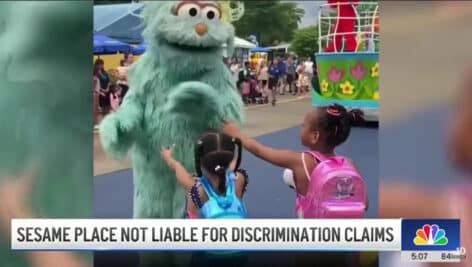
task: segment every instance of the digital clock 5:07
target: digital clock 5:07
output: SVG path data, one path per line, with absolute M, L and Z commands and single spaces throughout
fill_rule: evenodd
M 428 253 L 424 252 L 412 252 L 410 256 L 411 260 L 415 260 L 416 262 L 416 260 L 420 261 L 427 260 L 428 256 Z

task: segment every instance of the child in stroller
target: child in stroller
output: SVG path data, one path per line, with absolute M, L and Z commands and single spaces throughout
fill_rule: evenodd
M 258 84 L 258 82 L 255 73 L 251 73 L 250 77 L 246 80 L 242 82 L 242 88 L 241 93 L 242 91 L 243 100 L 245 104 L 263 104 L 268 102 L 267 97 L 264 97 L 263 91 Z

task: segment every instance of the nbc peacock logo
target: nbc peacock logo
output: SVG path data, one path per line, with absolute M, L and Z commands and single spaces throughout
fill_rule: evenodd
M 428 224 L 426 224 L 421 228 L 423 229 L 418 229 L 416 232 L 416 236 L 413 241 L 414 244 L 418 246 L 443 246 L 448 244 L 448 239 L 446 236 L 446 232 L 442 229 L 440 229 L 438 225 L 434 224 L 432 226 Z

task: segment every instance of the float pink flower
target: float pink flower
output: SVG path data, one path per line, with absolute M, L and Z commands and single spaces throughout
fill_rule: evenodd
M 342 70 L 337 70 L 336 67 L 333 66 L 329 73 L 328 74 L 328 79 L 333 82 L 338 82 L 342 79 L 344 75 L 344 71 Z
M 363 66 L 362 62 L 358 61 L 356 65 L 355 66 L 350 68 L 350 72 L 352 76 L 355 80 L 360 80 L 364 78 L 367 73 L 367 69 Z

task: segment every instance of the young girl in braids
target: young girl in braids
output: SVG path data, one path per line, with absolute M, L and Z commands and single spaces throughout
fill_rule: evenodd
M 241 155 L 242 146 L 240 140 L 216 131 L 207 131 L 200 137 L 195 146 L 195 155 L 196 177 L 192 176 L 180 163 L 172 157 L 173 148 L 164 149 L 161 154 L 166 163 L 175 171 L 176 177 L 180 185 L 184 187 L 189 193 L 189 198 L 187 204 L 189 218 L 203 218 L 207 219 L 212 218 L 216 219 L 225 218 L 243 219 L 247 217 L 246 209 L 242 200 L 247 184 L 247 176 L 245 171 L 240 169 Z M 227 266 L 242 267 L 246 262 L 246 254 L 235 252 L 200 252 L 193 255 L 192 260 L 192 266 Z
M 310 179 L 315 169 L 320 162 L 311 152 L 315 152 L 320 154 L 327 158 L 335 156 L 335 148 L 345 142 L 349 136 L 352 125 L 356 125 L 363 122 L 363 114 L 361 110 L 356 109 L 348 112 L 343 106 L 336 104 L 326 107 L 319 107 L 310 112 L 306 115 L 304 120 L 300 138 L 303 145 L 308 148 L 310 152 L 301 152 L 286 150 L 280 150 L 271 148 L 259 143 L 254 139 L 243 135 L 237 125 L 230 122 L 226 122 L 223 128 L 225 133 L 236 138 L 240 139 L 244 147 L 250 152 L 256 156 L 279 167 L 287 168 L 290 173 L 291 181 L 286 181 L 290 186 L 296 190 L 298 196 L 302 197 L 306 196 L 310 185 Z M 328 266 L 339 267 L 357 266 L 357 255 L 354 259 L 346 254 L 341 255 L 328 253 L 311 253 L 300 257 L 299 254 L 296 258 L 297 262 L 296 266 Z M 368 207 L 368 201 L 366 197 L 365 203 Z

